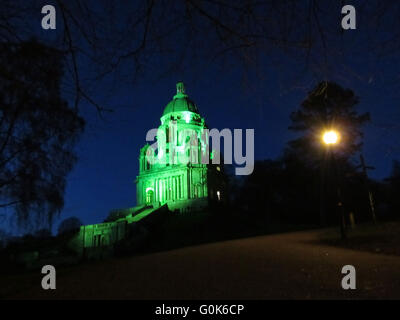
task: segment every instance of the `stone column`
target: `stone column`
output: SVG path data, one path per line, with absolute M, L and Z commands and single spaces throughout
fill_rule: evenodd
M 171 200 L 175 199 L 174 196 L 174 177 L 169 178 L 171 179 Z
M 178 198 L 177 185 L 177 176 L 175 176 L 174 179 L 174 186 L 175 200 L 179 199 Z
M 187 189 L 186 188 L 187 199 L 190 199 L 191 197 L 191 185 L 190 174 L 190 170 L 188 170 L 187 172 L 186 170 L 185 179 L 186 187 Z
M 182 185 L 181 181 L 182 179 L 182 175 L 179 175 L 178 178 L 178 197 L 179 199 L 182 198 Z
M 170 190 L 171 188 L 170 192 L 171 198 L 170 200 L 173 200 L 174 199 L 173 194 L 173 177 L 170 177 Z
M 157 200 L 158 191 L 157 188 L 157 179 L 155 179 L 154 184 L 154 199 L 153 199 L 155 203 Z
M 163 187 L 164 201 L 168 200 L 167 199 L 167 189 L 166 187 L 167 185 L 165 177 L 163 180 Z
M 164 197 L 163 196 L 163 190 L 162 179 L 159 179 L 159 183 L 160 197 L 160 201 L 163 201 Z
M 168 177 L 167 180 L 167 200 L 170 200 L 170 177 Z
M 156 179 L 156 188 L 157 192 L 156 201 L 160 201 L 160 196 L 159 183 L 159 179 Z
M 178 177 L 174 176 L 174 198 L 176 201 L 178 197 L 177 194 L 177 178 Z

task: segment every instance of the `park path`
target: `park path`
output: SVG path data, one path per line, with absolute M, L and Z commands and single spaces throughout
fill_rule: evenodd
M 136 257 L 109 260 L 63 269 L 57 273 L 57 289 L 45 291 L 40 288 L 41 275 L 28 275 L 15 280 L 15 289 L 5 298 L 34 298 L 79 299 L 83 298 L 118 299 L 333 299 L 337 298 L 352 299 L 400 299 L 400 257 L 352 250 L 324 245 L 316 242 L 321 231 L 307 231 L 242 239 L 202 245 Z M 341 287 L 342 267 L 349 264 L 355 266 L 357 273 L 357 289 L 344 291 Z M 18 281 L 25 281 L 20 286 Z

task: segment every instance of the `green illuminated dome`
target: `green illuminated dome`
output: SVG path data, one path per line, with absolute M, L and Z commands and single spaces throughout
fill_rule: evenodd
M 178 82 L 176 86 L 177 88 L 177 93 L 173 98 L 173 100 L 168 103 L 164 110 L 163 115 L 163 116 L 169 113 L 174 112 L 190 111 L 198 114 L 199 113 L 197 108 L 194 102 L 190 99 L 188 97 L 185 93 L 185 90 L 183 82 Z

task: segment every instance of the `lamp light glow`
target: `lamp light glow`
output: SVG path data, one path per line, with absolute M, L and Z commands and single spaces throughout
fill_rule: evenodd
M 336 131 L 332 130 L 324 132 L 323 136 L 323 140 L 325 144 L 330 145 L 335 144 L 337 143 L 339 139 L 339 135 Z

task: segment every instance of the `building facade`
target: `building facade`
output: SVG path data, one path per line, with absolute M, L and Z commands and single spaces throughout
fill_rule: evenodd
M 201 209 L 209 205 L 210 201 L 222 201 L 225 196 L 225 183 L 221 166 L 210 164 L 210 155 L 208 139 L 208 132 L 205 120 L 200 114 L 196 105 L 186 94 L 183 82 L 177 82 L 177 93 L 164 109 L 161 119 L 161 124 L 157 131 L 156 144 L 152 145 L 147 144 L 140 150 L 139 161 L 139 174 L 136 179 L 137 207 L 149 206 L 158 207 L 167 203 L 170 210 L 188 211 Z
M 185 93 L 183 82 L 177 82 L 177 92 L 172 101 L 167 104 L 161 118 L 161 124 L 156 131 L 156 146 L 147 144 L 140 150 L 139 161 L 139 173 L 136 178 L 137 206 L 130 208 L 112 210 L 104 223 L 82 226 L 79 233 L 71 240 L 70 244 L 79 254 L 90 258 L 104 254 L 104 249 L 112 251 L 115 244 L 125 238 L 134 236 L 136 224 L 156 223 L 163 214 L 170 211 L 189 212 L 202 210 L 214 203 L 226 203 L 226 180 L 221 164 L 211 164 L 212 153 L 209 152 L 208 133 L 207 127 L 204 119 L 200 114 L 196 105 Z

